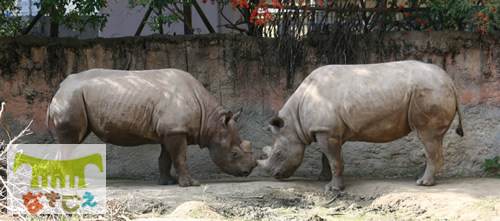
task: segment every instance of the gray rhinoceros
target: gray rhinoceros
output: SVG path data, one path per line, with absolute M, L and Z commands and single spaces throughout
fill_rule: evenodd
M 212 160 L 226 173 L 237 176 L 248 176 L 256 164 L 257 155 L 252 153 L 250 142 L 240 140 L 236 123 L 239 112 L 233 116 L 231 112 L 226 112 L 214 97 L 190 74 L 181 70 L 171 69 L 140 71 L 128 71 L 93 69 L 76 74 L 70 75 L 58 86 L 49 104 L 47 112 L 47 127 L 53 127 L 60 143 L 80 143 L 92 132 L 104 142 L 124 146 L 132 146 L 144 144 L 160 143 L 162 148 L 159 160 L 160 177 L 159 184 L 173 184 L 178 181 L 170 175 L 170 171 L 172 163 L 179 177 L 179 186 L 199 186 L 199 182 L 191 177 L 188 171 L 186 156 L 187 145 L 198 144 L 201 148 L 208 147 Z
M 323 166 L 320 179 L 332 180 L 325 186 L 326 190 L 341 190 L 345 187 L 342 180 L 343 164 L 341 152 L 342 144 L 348 141 L 387 142 L 401 138 L 414 131 L 425 147 L 426 159 L 425 173 L 415 182 L 419 185 L 435 185 L 434 177 L 443 164 L 442 139 L 452 122 L 457 111 L 459 116 L 459 124 L 456 132 L 463 137 L 462 116 L 459 106 L 459 99 L 453 82 L 446 72 L 436 66 L 416 61 L 401 61 L 388 63 L 361 65 L 330 65 L 321 67 L 313 71 L 301 84 L 279 112 L 278 116 L 264 129 L 269 130 L 274 134 L 275 140 L 273 147 L 266 146 L 263 150 L 269 158 L 262 160 L 258 160 L 258 164 L 276 178 L 283 179 L 291 176 L 302 162 L 305 146 L 317 141 L 323 154 L 322 161 Z

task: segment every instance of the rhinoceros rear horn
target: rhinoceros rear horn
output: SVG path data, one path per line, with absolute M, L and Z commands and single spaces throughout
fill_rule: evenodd
M 273 149 L 269 146 L 265 146 L 262 150 L 267 157 L 269 157 L 272 150 Z

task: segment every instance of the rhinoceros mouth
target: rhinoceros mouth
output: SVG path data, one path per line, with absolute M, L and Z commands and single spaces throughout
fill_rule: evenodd
M 284 174 L 285 174 L 284 171 L 282 172 L 277 172 L 273 173 L 273 177 L 276 179 L 282 180 L 281 181 L 285 179 Z

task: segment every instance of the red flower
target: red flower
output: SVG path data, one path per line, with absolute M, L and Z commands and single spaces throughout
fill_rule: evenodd
M 405 32 L 404 35 L 408 35 L 408 32 Z
M 384 23 L 381 21 L 379 21 L 378 24 L 381 25 Z
M 488 16 L 487 16 L 482 20 L 486 22 L 488 20 Z
M 429 22 L 427 21 L 422 22 L 425 24 L 426 24 Z
M 483 15 L 484 14 L 480 13 L 479 12 L 478 17 L 482 17 Z
M 420 19 L 415 19 L 416 22 L 421 23 L 423 21 Z
M 389 9 L 385 7 L 384 6 L 383 11 L 387 11 Z
M 496 11 L 497 9 L 494 5 L 491 9 L 492 11 Z
M 379 12 L 379 9 L 377 8 L 372 9 L 376 12 Z

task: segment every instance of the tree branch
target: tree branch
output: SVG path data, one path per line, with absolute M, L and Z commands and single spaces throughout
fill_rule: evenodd
M 6 131 L 9 138 L 9 142 L 10 142 L 14 139 L 13 138 L 12 134 L 10 130 L 5 122 L 4 116 L 5 106 L 5 102 L 3 102 L 1 103 L 0 118 L 0 122 Z
M 196 1 L 197 0 L 192 0 L 194 1 L 191 1 L 196 10 L 210 33 L 215 33 L 215 31 L 210 22 L 207 18 L 199 5 Z
M 144 27 L 145 23 L 149 17 L 153 9 L 150 5 L 144 16 L 134 36 L 139 36 L 142 31 Z
M 42 16 L 43 14 L 41 9 L 40 11 L 38 11 L 37 15 L 33 18 L 28 26 L 28 27 L 25 28 L 21 33 L 21 35 L 27 35 L 35 25 Z

